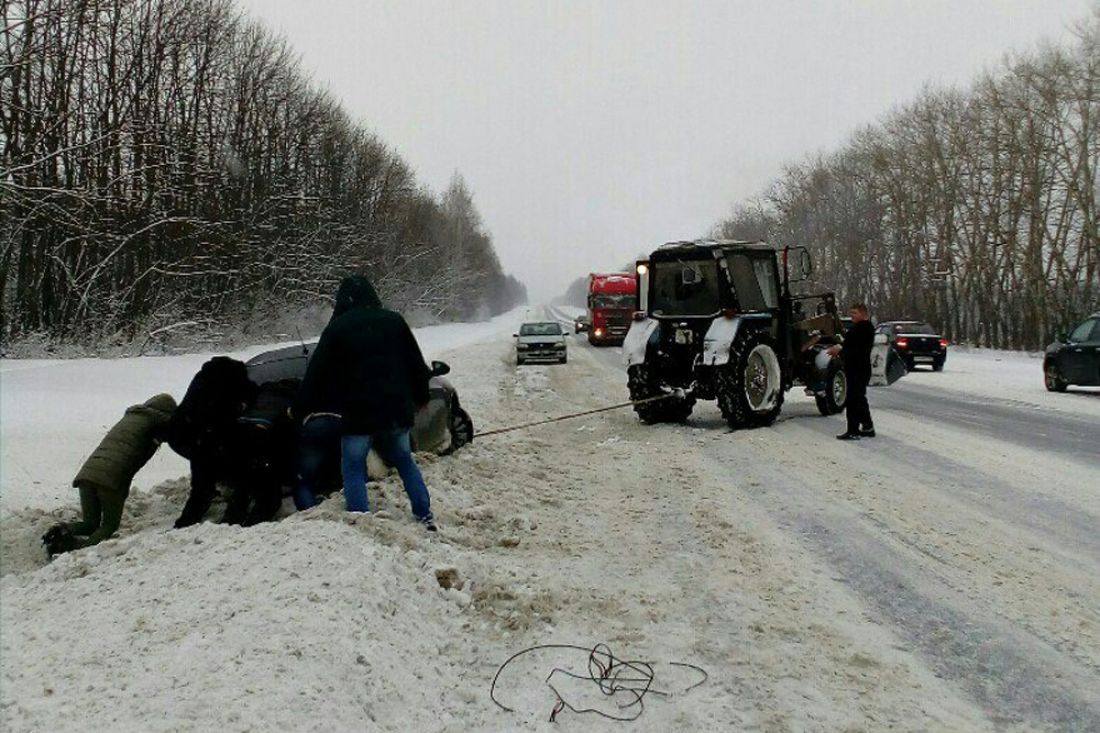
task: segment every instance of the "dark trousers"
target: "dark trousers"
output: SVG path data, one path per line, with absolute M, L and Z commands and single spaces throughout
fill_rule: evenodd
M 846 404 L 847 433 L 858 433 L 861 429 L 870 430 L 874 428 L 867 398 L 867 388 L 871 374 L 848 371 L 848 392 Z
M 235 430 L 233 452 L 236 461 L 230 467 L 227 481 L 229 489 L 223 523 L 249 526 L 274 519 L 281 507 L 284 483 L 290 484 L 293 478 L 296 431 L 290 426 L 279 425 L 272 427 L 241 422 Z
M 317 494 L 319 490 L 319 485 L 323 484 L 326 465 L 333 466 L 339 463 L 341 436 L 341 421 L 339 417 L 331 415 L 308 416 L 301 429 L 299 447 L 297 480 L 294 490 L 294 502 L 299 512 L 318 504 Z
M 85 483 L 78 486 L 83 518 L 78 523 L 57 525 L 48 535 L 56 535 L 48 544 L 48 549 L 51 555 L 94 545 L 113 536 L 118 529 L 121 521 L 126 494 L 122 492 L 105 492 Z
M 218 492 L 217 484 L 219 479 L 224 479 L 227 475 L 224 458 L 217 454 L 207 454 L 196 451 L 192 456 L 190 463 L 191 475 L 191 490 L 180 517 L 174 523 L 175 528 L 189 527 L 202 521 Z

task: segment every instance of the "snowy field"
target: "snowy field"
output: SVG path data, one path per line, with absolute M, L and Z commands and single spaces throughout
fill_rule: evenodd
M 881 437 L 848 445 L 833 440 L 842 418 L 820 418 L 811 399 L 792 391 L 779 422 L 771 428 L 729 433 L 713 405 L 701 404 L 687 426 L 642 426 L 630 411 L 610 412 L 482 439 L 449 458 L 421 457 L 442 531 L 435 537 L 415 526 L 396 478 L 370 485 L 373 516 L 346 515 L 339 496 L 310 511 L 250 530 L 210 524 L 170 531 L 186 494 L 185 463 L 164 454 L 137 481 L 118 540 L 47 563 L 35 538 L 76 509 L 71 475 L 125 406 L 164 389 L 178 396 L 205 356 L 66 362 L 0 363 L 2 438 L 0 502 L 0 713 L 3 730 L 234 731 L 268 730 L 603 731 L 618 723 L 566 711 L 549 723 L 554 697 L 544 682 L 554 665 L 583 670 L 584 656 L 549 651 L 525 657 L 500 680 L 501 711 L 488 696 L 498 664 L 531 644 L 605 642 L 624 657 L 656 661 L 657 687 L 672 694 L 647 698 L 644 714 L 623 731 L 1100 730 L 1100 392 L 1045 393 L 1036 357 L 953 349 L 944 373 L 920 372 L 869 396 Z M 594 349 L 572 338 L 569 365 L 515 368 L 509 335 L 526 314 L 518 312 L 489 323 L 419 331 L 427 357 L 443 359 L 479 430 L 618 403 L 626 392 L 616 349 Z M 585 687 L 564 687 L 572 705 L 615 711 L 607 699 Z M 694 677 L 668 661 L 698 664 L 710 677 L 693 690 Z

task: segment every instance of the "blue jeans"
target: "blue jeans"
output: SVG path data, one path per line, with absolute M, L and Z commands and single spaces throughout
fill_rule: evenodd
M 366 489 L 366 462 L 372 443 L 376 443 L 379 451 L 398 471 L 411 504 L 413 514 L 420 520 L 431 518 L 429 494 L 421 473 L 412 455 L 408 429 L 383 431 L 373 435 L 344 435 L 342 441 L 342 464 L 343 486 L 348 511 L 368 512 L 368 499 Z
M 339 417 L 327 415 L 319 415 L 308 419 L 301 428 L 299 447 L 299 459 L 297 479 L 294 491 L 294 500 L 296 508 L 300 511 L 307 509 L 317 504 L 316 491 L 317 479 L 327 458 L 334 460 L 341 433 L 341 421 Z

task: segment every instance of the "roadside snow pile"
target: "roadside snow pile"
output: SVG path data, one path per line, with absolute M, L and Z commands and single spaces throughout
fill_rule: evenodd
M 424 553 L 378 544 L 354 524 L 331 521 L 288 521 L 247 530 L 206 523 L 185 531 L 138 534 L 89 551 L 61 557 L 33 575 L 4 576 L 0 632 L 4 662 L 1 705 L 8 730 L 59 730 L 81 728 L 105 730 L 409 730 L 411 720 L 427 721 L 409 711 L 432 711 L 429 720 L 445 721 L 458 711 L 441 694 L 461 672 L 445 650 L 459 636 L 459 611 L 470 599 L 456 589 L 442 590 Z

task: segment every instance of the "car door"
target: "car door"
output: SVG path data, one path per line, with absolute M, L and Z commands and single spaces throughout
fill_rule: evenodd
M 1063 348 L 1060 361 L 1063 374 L 1068 383 L 1080 385 L 1094 385 L 1100 382 L 1100 318 L 1090 318 L 1073 330 Z

